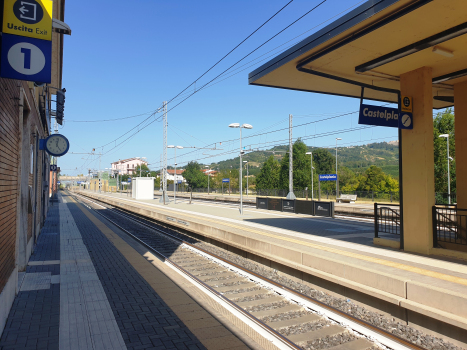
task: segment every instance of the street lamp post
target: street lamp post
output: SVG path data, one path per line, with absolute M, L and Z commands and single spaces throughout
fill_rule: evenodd
M 209 170 L 209 165 L 206 165 L 203 167 L 207 168 L 206 173 L 206 174 L 208 177 L 208 195 L 209 193 L 209 177 L 210 177 L 209 173 L 211 170 L 210 168 Z
M 314 199 L 313 194 L 313 168 L 314 170 L 312 159 L 312 152 L 307 152 L 306 154 L 311 156 L 311 186 L 312 184 L 311 189 L 311 193 L 312 191 L 311 197 L 312 201 Z
M 339 196 L 339 179 L 338 175 L 337 158 L 337 142 L 338 140 L 342 140 L 342 138 L 336 138 L 336 173 L 337 177 L 336 182 L 336 201 Z
M 242 128 L 247 129 L 253 129 L 252 125 L 248 124 L 244 124 L 240 125 L 239 123 L 233 123 L 228 126 L 231 128 L 239 128 L 240 130 L 240 174 L 239 178 L 240 198 L 240 214 L 243 215 L 243 203 L 242 182 L 242 170 L 243 166 L 242 157 L 243 153 L 242 148 Z
M 248 184 L 249 176 L 248 161 L 243 161 L 243 163 L 246 163 L 247 169 L 247 183 L 246 194 L 248 197 L 248 192 L 249 186 Z
M 210 191 L 209 178 L 210 176 L 208 171 L 211 169 L 207 169 L 206 172 L 206 173 L 208 177 L 208 196 Z M 206 165 L 205 168 L 209 168 L 210 167 Z
M 438 136 L 441 138 L 446 138 L 447 140 L 447 156 L 448 174 L 448 204 L 451 204 L 451 200 L 450 181 L 450 165 L 449 146 L 449 134 L 442 134 Z
M 176 149 L 183 149 L 183 146 L 178 146 L 170 145 L 166 147 L 169 148 L 173 148 L 175 153 L 174 154 L 174 206 L 176 203 L 176 184 L 177 174 L 176 169 L 177 165 L 176 160 Z

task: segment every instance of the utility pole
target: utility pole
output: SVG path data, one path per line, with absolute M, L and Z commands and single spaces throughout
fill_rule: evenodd
M 164 101 L 163 104 L 163 159 L 163 179 L 162 177 L 163 185 L 163 195 L 159 201 L 165 204 L 169 202 L 169 199 L 167 195 L 167 179 L 166 175 L 167 171 L 167 126 L 168 128 L 167 119 L 167 101 Z
M 289 192 L 286 198 L 290 200 L 293 200 L 297 198 L 294 194 L 293 189 L 293 150 L 292 129 L 292 121 L 293 117 L 292 114 L 289 114 Z

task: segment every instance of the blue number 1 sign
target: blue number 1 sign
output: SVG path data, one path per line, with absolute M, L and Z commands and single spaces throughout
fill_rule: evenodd
M 42 83 L 51 83 L 51 60 L 52 42 L 43 40 L 7 34 L 3 33 L 2 38 L 1 65 L 1 69 L 0 73 L 1 77 L 6 78 L 31 81 Z

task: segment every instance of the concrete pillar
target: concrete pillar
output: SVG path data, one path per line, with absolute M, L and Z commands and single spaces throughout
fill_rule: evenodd
M 454 85 L 455 116 L 455 123 L 456 163 L 456 190 L 458 207 L 462 209 L 467 209 L 467 129 L 467 82 L 463 82 Z
M 433 106 L 432 83 L 432 72 L 430 67 L 423 67 L 400 76 L 401 94 L 413 97 L 413 130 L 402 130 L 402 165 L 403 199 L 404 241 L 404 250 L 428 255 L 433 246 L 432 227 L 432 207 L 435 203 L 434 184 L 434 155 L 433 132 L 433 119 L 432 114 Z

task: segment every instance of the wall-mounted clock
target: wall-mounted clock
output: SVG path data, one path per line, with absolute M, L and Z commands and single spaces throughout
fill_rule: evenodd
M 51 134 L 45 141 L 45 148 L 48 153 L 53 156 L 58 157 L 65 155 L 68 151 L 70 146 L 68 139 L 64 136 L 60 134 Z

